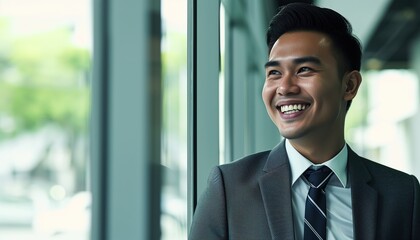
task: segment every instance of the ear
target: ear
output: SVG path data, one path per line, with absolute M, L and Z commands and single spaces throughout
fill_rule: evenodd
M 360 86 L 362 79 L 361 75 L 359 71 L 357 71 L 355 70 L 345 74 L 344 81 L 345 92 L 344 93 L 344 100 L 349 101 L 353 99 L 357 94 L 357 92 Z

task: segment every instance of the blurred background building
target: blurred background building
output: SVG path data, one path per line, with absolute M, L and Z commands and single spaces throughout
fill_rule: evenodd
M 0 0 L 0 180 L 0 239 L 23 240 L 75 239 L 79 240 L 160 239 L 186 239 L 194 207 L 206 184 L 208 173 L 212 166 L 233 161 L 250 153 L 271 149 L 282 139 L 266 113 L 261 97 L 267 53 L 265 42 L 266 26 L 280 5 L 297 1 L 267 0 L 262 1 L 246 0 L 130 0 L 126 1 L 108 0 Z M 346 139 L 357 153 L 420 178 L 420 116 L 419 105 L 420 83 L 420 2 L 409 0 L 381 0 L 363 1 L 309 0 L 302 1 L 334 9 L 344 15 L 351 23 L 364 48 L 362 88 L 349 111 L 346 126 Z

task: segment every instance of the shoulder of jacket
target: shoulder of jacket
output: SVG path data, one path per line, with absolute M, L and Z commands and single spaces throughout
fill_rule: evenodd
M 267 158 L 271 151 L 262 151 L 264 152 L 260 152 L 249 155 L 238 159 L 228 163 L 218 166 L 222 169 L 237 168 L 253 166 L 263 164 L 265 164 Z

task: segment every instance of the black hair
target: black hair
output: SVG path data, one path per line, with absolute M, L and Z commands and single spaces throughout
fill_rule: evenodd
M 280 8 L 279 12 L 272 18 L 267 31 L 267 39 L 268 53 L 270 53 L 275 42 L 285 33 L 299 30 L 320 32 L 329 36 L 333 43 L 333 45 L 338 53 L 338 67 L 339 73 L 344 74 L 345 72 L 355 70 L 360 71 L 361 65 L 362 50 L 360 42 L 352 32 L 352 27 L 347 19 L 335 11 L 327 8 L 322 8 L 311 4 L 303 3 L 291 3 Z M 350 100 L 348 106 L 350 105 Z

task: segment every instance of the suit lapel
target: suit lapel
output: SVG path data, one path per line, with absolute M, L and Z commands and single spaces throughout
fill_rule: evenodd
M 353 213 L 354 235 L 354 239 L 362 239 L 364 240 L 375 239 L 375 235 L 377 218 L 377 204 L 378 198 L 376 190 L 369 185 L 371 179 L 371 175 L 367 169 L 363 162 L 364 160 L 355 153 L 349 148 L 348 165 L 350 174 L 350 178 L 352 195 L 352 209 Z
M 290 167 L 289 162 L 283 141 L 271 151 L 268 157 L 267 162 L 264 168 L 265 173 L 259 180 L 260 189 L 262 196 L 271 234 L 273 239 L 294 239 L 293 219 L 291 193 L 291 184 Z M 377 209 L 378 195 L 375 189 L 370 186 L 370 182 L 372 177 L 363 162 L 364 160 L 355 153 L 349 146 L 348 165 L 349 169 L 352 195 L 352 204 L 354 231 L 354 239 L 362 239 L 364 240 L 375 239 L 375 235 L 377 218 Z
M 274 148 L 271 152 L 268 157 L 264 170 L 265 174 L 259 179 L 259 183 L 262 196 L 271 234 L 273 239 L 294 239 L 294 234 L 292 212 L 290 168 L 283 140 L 276 148 Z

